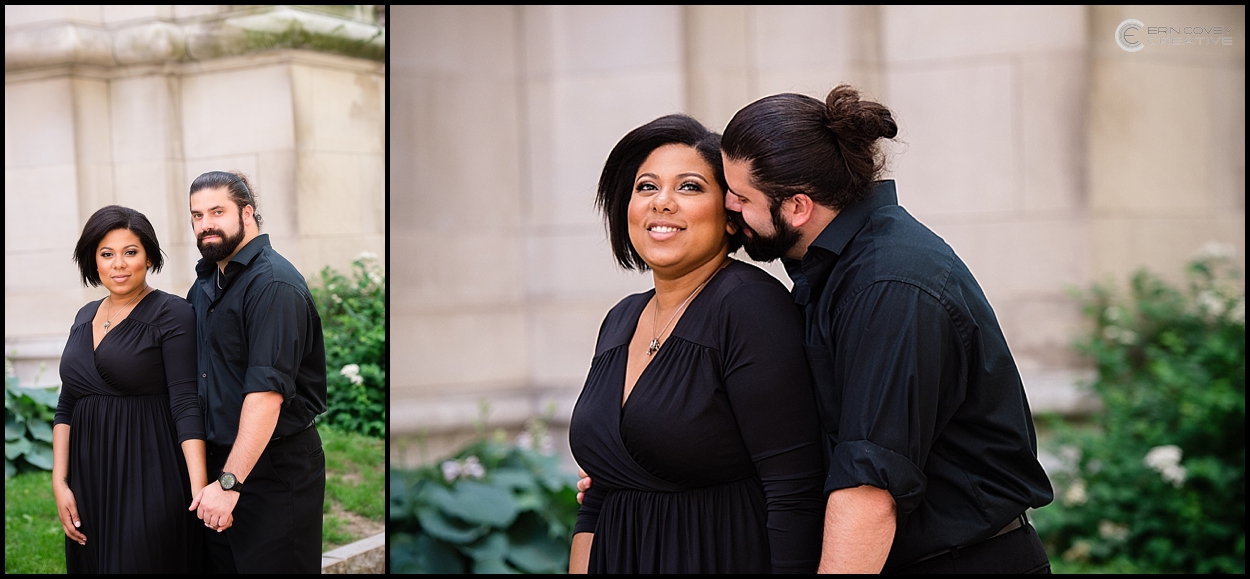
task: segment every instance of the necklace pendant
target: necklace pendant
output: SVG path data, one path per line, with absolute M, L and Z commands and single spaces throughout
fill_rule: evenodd
M 650 356 L 654 354 L 658 350 L 660 346 L 658 338 L 653 338 L 653 340 L 651 341 L 647 351 L 647 355 Z
M 111 322 L 112 321 L 106 321 L 103 325 L 103 330 L 107 332 L 110 326 Z

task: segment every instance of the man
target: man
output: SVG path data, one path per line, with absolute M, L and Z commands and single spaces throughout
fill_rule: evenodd
M 794 283 L 792 293 L 805 316 L 806 347 L 826 433 L 827 503 L 820 572 L 1049 572 L 1049 561 L 1024 512 L 1051 502 L 1054 493 L 1036 455 L 1036 438 L 1022 382 L 990 304 L 966 266 L 940 238 L 898 206 L 894 181 L 877 181 L 883 166 L 876 142 L 896 135 L 898 129 L 887 107 L 862 100 L 853 88 L 839 85 L 824 101 L 786 93 L 763 98 L 739 111 L 727 126 L 722 144 L 727 182 L 726 208 L 737 214 L 747 236 L 743 247 L 754 260 L 781 259 Z
M 197 317 L 199 393 L 205 412 L 210 483 L 190 506 L 212 532 L 206 533 L 206 571 L 220 573 L 320 573 L 325 460 L 314 418 L 326 410 L 326 375 L 324 345 L 320 319 L 302 274 L 271 247 L 268 236 L 260 233 L 261 219 L 250 183 L 242 174 L 213 171 L 199 176 L 190 187 L 190 215 L 202 258 L 196 266 L 197 280 L 187 294 Z

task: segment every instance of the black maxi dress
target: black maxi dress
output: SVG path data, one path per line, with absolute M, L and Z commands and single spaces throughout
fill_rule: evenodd
M 803 348 L 801 318 L 788 291 L 777 279 L 756 266 L 736 261 L 717 273 L 700 294 L 693 299 L 668 338 L 639 377 L 626 403 L 622 405 L 628 348 L 640 315 L 655 290 L 626 297 L 609 312 L 601 327 L 589 374 L 571 416 L 570 443 L 575 460 L 593 478 L 573 532 L 594 532 L 588 568 L 591 573 L 814 573 L 819 561 L 824 508 L 824 471 L 818 417 Z
M 54 424 L 70 424 L 68 485 L 74 493 L 86 546 L 65 537 L 67 573 L 194 573 L 200 571 L 204 527 L 190 507 L 192 497 L 181 441 L 204 438 L 203 419 L 196 386 L 195 317 L 187 300 L 155 289 L 137 303 L 129 316 L 112 327 L 94 350 L 92 321 L 101 301 L 91 302 L 78 311 L 60 363 L 62 389 Z

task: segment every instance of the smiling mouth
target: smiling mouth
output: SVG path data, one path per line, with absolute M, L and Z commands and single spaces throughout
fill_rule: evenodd
M 662 226 L 653 226 L 648 230 L 657 233 L 675 233 L 684 230 L 676 227 Z

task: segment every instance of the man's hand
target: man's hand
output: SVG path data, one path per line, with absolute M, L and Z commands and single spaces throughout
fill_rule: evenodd
M 232 526 L 233 522 L 232 512 L 239 498 L 239 492 L 222 490 L 219 483 L 215 481 L 206 487 L 193 501 L 188 510 L 196 511 L 198 518 L 204 521 L 206 527 L 220 532 Z
M 585 492 L 591 487 L 591 479 L 585 471 L 579 467 L 578 472 L 579 479 L 576 484 L 577 492 L 576 498 L 579 505 L 583 503 Z

